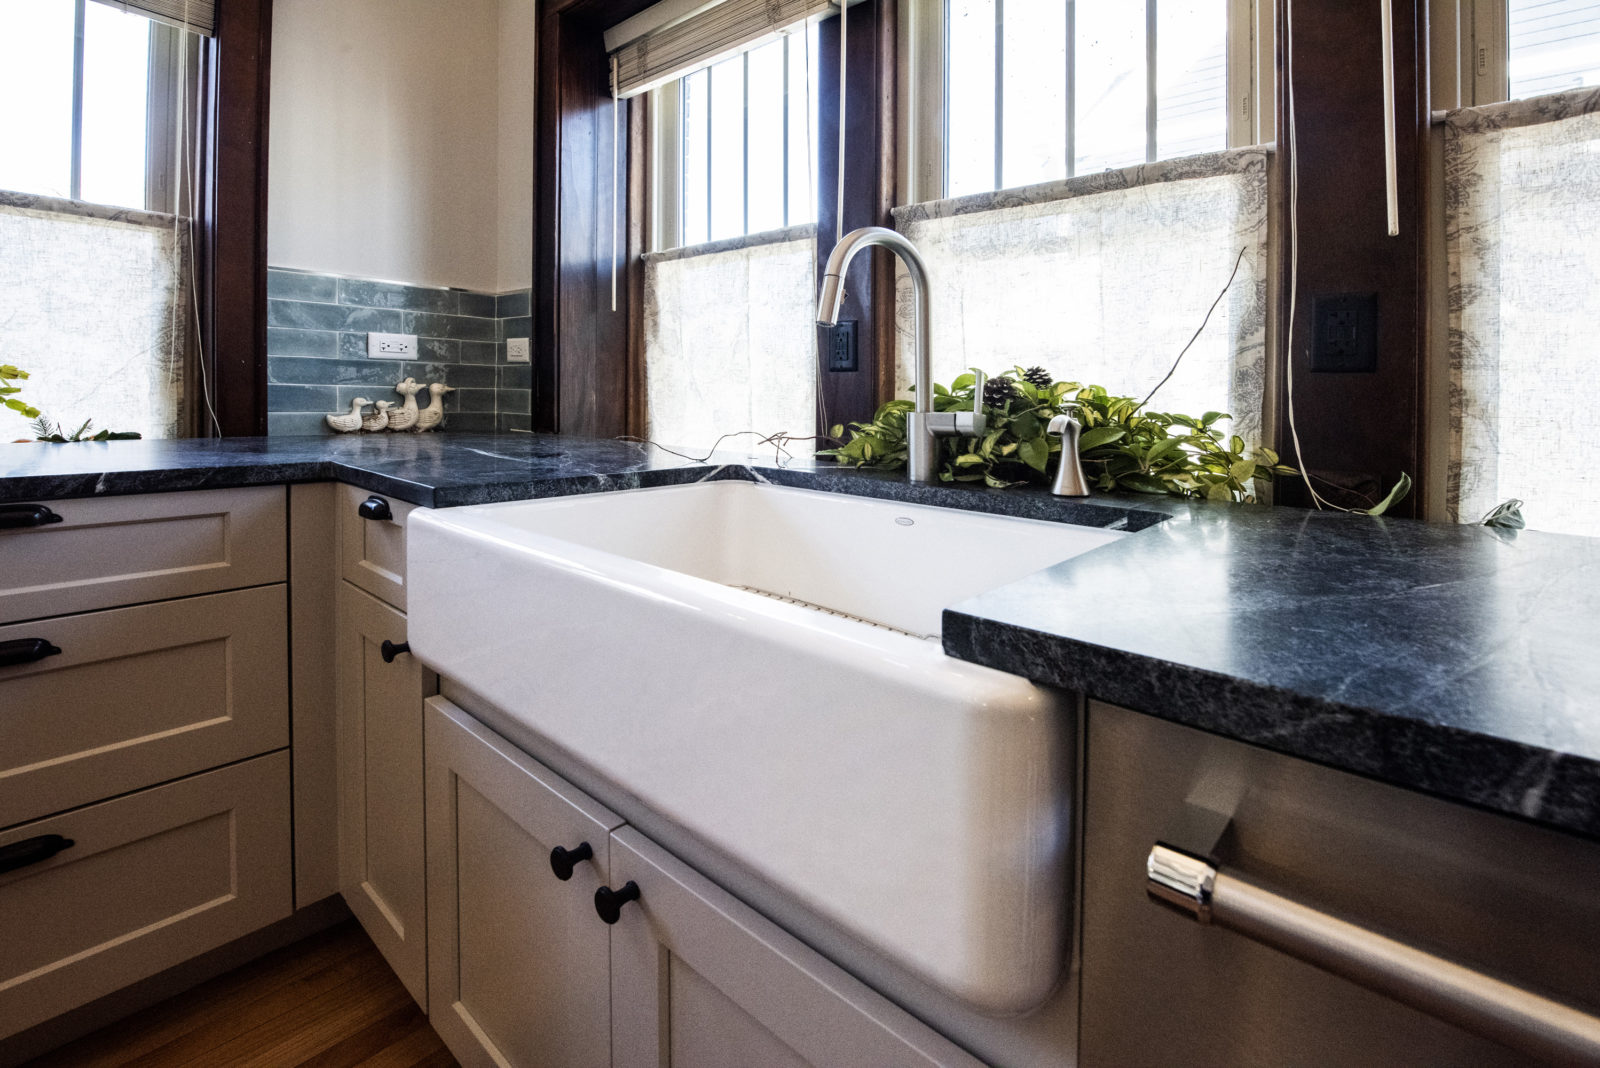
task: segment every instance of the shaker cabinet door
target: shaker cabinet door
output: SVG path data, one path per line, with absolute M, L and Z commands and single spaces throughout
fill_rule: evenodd
M 340 818 L 340 887 L 346 902 L 413 997 L 426 1009 L 426 926 L 423 779 L 423 701 L 432 687 L 432 676 L 410 654 L 389 649 L 391 659 L 385 660 L 385 645 L 406 642 L 406 616 L 347 583 L 339 593 L 337 629 L 337 700 Z
M 623 891 L 631 882 L 638 890 L 638 899 L 623 905 L 612 933 L 613 1063 L 619 1068 L 721 1068 L 810 1066 L 844 1068 L 941 1065 L 978 1066 L 980 1062 L 851 977 L 631 828 L 626 826 L 612 835 L 610 888 Z
M 594 912 L 594 893 L 607 879 L 608 835 L 619 819 L 442 698 L 432 698 L 426 714 L 428 786 L 430 993 L 433 1025 L 462 1065 L 522 1068 L 603 1068 L 610 1063 L 609 929 Z

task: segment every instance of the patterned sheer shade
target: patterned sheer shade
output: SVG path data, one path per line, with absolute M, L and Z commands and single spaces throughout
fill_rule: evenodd
M 1595 355 L 1596 324 L 1600 324 L 1600 89 L 1585 90 L 1452 112 L 1446 122 L 1446 232 L 1450 294 L 1450 458 L 1447 499 L 1452 519 L 1475 523 L 1503 499 L 1518 498 L 1530 529 L 1600 536 L 1600 476 L 1586 454 L 1600 438 L 1600 368 Z
M 191 314 L 179 271 L 182 243 L 171 216 L 12 193 L 0 193 L 0 360 L 31 372 L 20 396 L 70 432 L 88 418 L 101 428 L 139 432 L 149 438 L 179 435 L 183 372 Z M 27 422 L 15 412 L 0 409 L 0 442 L 30 436 Z
M 935 381 L 946 384 L 971 366 L 996 374 L 1012 367 L 1042 365 L 1056 377 L 1142 398 L 1157 385 L 1201 323 L 1243 251 L 1235 282 L 1174 376 L 1151 401 L 1152 410 L 1200 414 L 1213 409 L 1234 415 L 1233 430 L 1254 445 L 1261 439 L 1265 367 L 1268 206 L 1267 149 L 1249 148 L 1144 165 L 1033 186 L 895 209 L 896 226 L 916 244 L 928 262 L 932 289 L 932 347 Z M 898 392 L 910 395 L 911 301 L 909 278 L 901 269 L 898 296 Z
M 815 433 L 815 227 L 804 227 L 645 256 L 644 324 L 647 437 L 668 446 L 708 451 L 720 435 L 745 431 L 768 435 L 781 431 L 803 437 Z M 726 445 L 753 443 L 748 437 Z

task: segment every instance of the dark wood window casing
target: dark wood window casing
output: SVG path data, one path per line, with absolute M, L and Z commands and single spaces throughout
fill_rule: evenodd
M 196 131 L 197 209 L 193 227 L 199 294 L 199 330 L 216 416 L 215 428 L 204 416 L 200 432 L 242 437 L 267 433 L 266 290 L 267 254 L 267 142 L 272 0 L 227 0 L 218 4 L 216 33 L 201 48 L 203 97 Z

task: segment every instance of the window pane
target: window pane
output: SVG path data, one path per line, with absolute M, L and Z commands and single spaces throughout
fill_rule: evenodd
M 748 76 L 748 230 L 755 233 L 784 227 L 784 143 L 784 41 L 780 39 L 746 53 Z
M 1133 165 L 1146 160 L 1146 118 L 1145 4 L 1126 0 L 1099 0 L 1075 5 L 1075 114 L 1076 174 L 1088 173 Z
M 1003 11 L 1003 57 L 1002 186 L 1008 188 L 1066 177 L 1067 62 L 1066 57 L 1067 5 L 1059 0 L 1008 0 Z
M 682 245 L 701 244 L 709 239 L 709 195 L 710 189 L 709 158 L 709 71 L 702 70 L 683 78 L 683 161 L 682 184 Z
M 742 57 L 734 57 L 710 68 L 711 221 L 710 240 L 718 240 L 740 236 L 745 233 L 744 170 L 744 66 Z
M 1224 149 L 1227 142 L 1227 73 L 1226 68 L 1227 0 L 1161 0 L 1158 7 L 1157 54 L 1157 157 L 1162 159 Z
M 1600 0 L 1509 0 L 1509 77 L 1511 98 L 1516 99 L 1600 84 Z
M 73 0 L 48 0 L 38 3 L 7 2 L 0 3 L 0 99 L 6 102 L 0 109 L 0 188 L 61 197 L 70 196 L 72 110 L 75 20 Z
M 817 136 L 817 30 L 814 22 L 804 33 L 791 34 L 786 38 L 789 55 L 788 106 L 788 225 L 799 225 L 815 221 L 816 200 L 814 182 Z
M 947 193 L 951 197 L 995 189 L 995 0 L 948 0 L 948 36 L 946 161 Z
M 146 153 L 146 119 L 151 21 L 139 15 L 125 13 L 93 1 L 86 5 L 81 199 L 141 209 L 145 207 Z

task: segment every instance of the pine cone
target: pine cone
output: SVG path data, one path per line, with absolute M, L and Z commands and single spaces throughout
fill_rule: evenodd
M 984 404 L 990 407 L 998 407 L 1003 405 L 1016 395 L 1015 387 L 1009 378 L 1001 377 L 989 378 L 985 385 L 983 393 Z
M 1046 389 L 1053 385 L 1054 380 L 1052 375 L 1042 367 L 1036 366 L 1025 371 L 1022 376 L 1025 381 L 1039 389 Z

